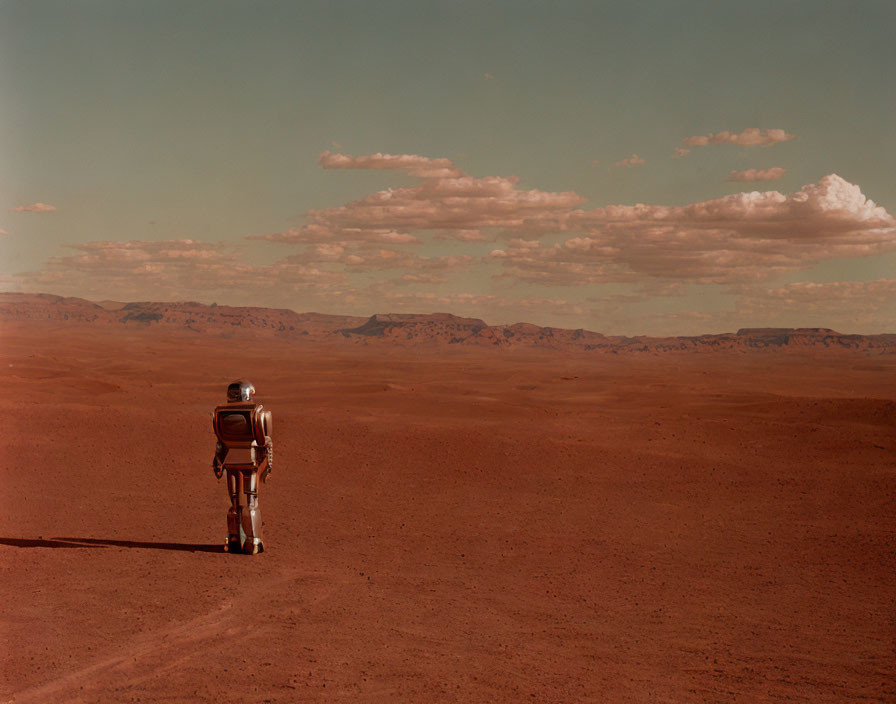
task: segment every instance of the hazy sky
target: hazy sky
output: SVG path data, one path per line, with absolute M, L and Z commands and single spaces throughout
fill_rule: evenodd
M 0 1 L 0 282 L 3 288 L 118 300 L 192 300 L 357 314 L 448 311 L 500 324 L 520 321 L 627 334 L 716 332 L 754 326 L 827 326 L 850 332 L 896 332 L 896 55 L 894 2 L 726 2 L 462 2 L 247 2 Z

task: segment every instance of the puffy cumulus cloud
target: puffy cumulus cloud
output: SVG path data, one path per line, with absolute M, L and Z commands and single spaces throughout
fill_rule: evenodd
M 79 254 L 49 260 L 55 264 L 76 270 L 89 271 L 110 271 L 125 272 L 131 275 L 154 274 L 167 264 L 180 265 L 189 262 L 205 263 L 226 261 L 230 259 L 219 247 L 209 243 L 188 239 L 160 241 L 96 241 L 67 245 Z
M 40 202 L 33 203 L 22 205 L 12 208 L 10 212 L 21 213 L 47 213 L 57 211 L 56 207 L 52 205 Z
M 468 268 L 473 260 L 471 256 L 422 257 L 412 254 L 391 250 L 381 249 L 370 253 L 354 254 L 348 254 L 341 260 L 348 270 L 354 272 L 362 272 L 379 270 L 412 269 L 416 271 L 458 271 Z
M 772 129 L 762 130 L 758 128 L 748 128 L 740 133 L 734 133 L 726 130 L 721 132 L 689 137 L 683 140 L 683 144 L 687 147 L 727 144 L 732 144 L 745 147 L 768 146 L 795 139 L 796 135 L 788 133 L 781 129 Z
M 309 216 L 313 223 L 338 231 L 345 229 L 375 230 L 387 229 L 405 233 L 411 230 L 455 231 L 521 227 L 527 219 L 565 210 L 585 202 L 583 198 L 573 192 L 548 192 L 537 190 L 522 190 L 517 188 L 518 178 L 486 177 L 478 178 L 464 175 L 459 177 L 428 179 L 414 187 L 383 190 L 340 207 L 310 211 Z
M 307 224 L 286 232 L 257 236 L 252 239 L 295 244 L 302 249 L 283 262 L 347 277 L 338 301 L 367 306 L 377 300 L 376 309 L 391 310 L 387 295 L 414 296 L 427 286 L 443 292 L 456 287 L 450 274 L 475 266 L 498 281 L 554 286 L 625 284 L 643 304 L 653 298 L 680 295 L 685 285 L 730 285 L 759 282 L 778 274 L 809 267 L 823 259 L 868 256 L 896 249 L 896 220 L 864 195 L 858 187 L 833 174 L 788 195 L 776 191 L 735 193 L 721 198 L 677 206 L 641 204 L 582 209 L 583 199 L 577 193 L 521 189 L 516 177 L 474 177 L 460 172 L 451 161 L 411 155 L 376 154 L 360 157 L 325 153 L 321 163 L 331 168 L 378 168 L 403 170 L 417 179 L 413 186 L 384 189 L 337 207 L 309 211 Z M 453 257 L 424 257 L 414 251 L 415 246 L 435 240 L 456 242 Z M 756 137 L 750 129 L 741 135 L 715 137 L 716 141 L 758 142 L 782 137 L 772 130 Z M 360 275 L 379 272 L 393 273 L 393 278 L 372 289 Z M 507 241 L 484 256 L 478 245 L 497 236 Z M 591 306 L 627 308 L 633 301 L 592 301 Z M 464 299 L 468 305 L 497 306 L 484 299 Z M 456 300 L 441 292 L 442 309 Z M 421 168 L 429 175 L 413 175 Z
M 338 207 L 309 211 L 307 225 L 286 232 L 254 237 L 262 240 L 307 245 L 303 255 L 308 261 L 331 261 L 352 272 L 418 267 L 424 259 L 402 250 L 402 246 L 421 243 L 422 233 L 429 232 L 436 239 L 472 244 L 493 239 L 483 233 L 500 231 L 510 242 L 481 258 L 483 262 L 500 267 L 499 277 L 546 285 L 566 285 L 653 280 L 722 283 L 757 280 L 833 257 L 860 257 L 893 249 L 896 223 L 888 213 L 866 198 L 858 187 L 833 174 L 788 196 L 776 191 L 740 193 L 682 206 L 647 205 L 612 205 L 591 210 L 577 209 L 584 201 L 577 193 L 519 189 L 516 177 L 476 177 L 462 174 L 419 179 L 416 186 L 381 190 Z M 453 162 L 414 155 L 372 155 L 355 157 L 325 152 L 321 163 L 332 168 L 444 169 L 455 170 Z M 782 141 L 790 136 L 779 130 L 747 130 L 741 134 L 721 133 L 706 138 L 708 142 L 760 143 L 764 140 Z M 743 178 L 773 177 L 777 169 L 745 172 Z
M 577 232 L 577 236 L 563 242 L 543 246 L 537 241 L 511 241 L 506 248 L 493 251 L 488 257 L 503 264 L 505 275 L 527 281 L 560 284 L 629 281 L 649 277 L 705 283 L 726 283 L 764 279 L 782 272 L 805 267 L 827 258 L 868 256 L 896 249 L 896 219 L 864 196 L 859 187 L 831 174 L 793 194 L 787 196 L 775 191 L 742 193 L 684 206 L 633 205 L 570 211 L 559 216 L 527 223 L 531 231 Z
M 481 232 L 482 228 L 520 228 L 526 219 L 569 209 L 583 203 L 585 199 L 573 192 L 553 192 L 519 189 L 517 177 L 475 177 L 465 174 L 448 159 L 405 154 L 401 155 L 377 154 L 354 157 L 325 151 L 318 160 L 325 169 L 401 169 L 418 179 L 418 184 L 410 187 L 385 189 L 339 207 L 308 211 L 308 225 L 288 232 L 252 237 L 270 241 L 301 243 L 309 241 L 381 241 L 384 232 L 408 238 L 407 243 L 413 243 L 411 231 L 433 231 L 442 238 L 463 241 L 489 241 Z
M 372 246 L 391 245 L 420 244 L 420 240 L 415 235 L 382 228 L 332 227 L 325 223 L 314 223 L 297 228 L 293 228 L 284 232 L 261 235 L 253 235 L 246 238 L 250 240 L 254 240 L 292 244 L 318 244 L 323 243 L 349 245 L 368 245 Z
M 27 290 L 48 291 L 70 295 L 107 298 L 168 300 L 198 295 L 205 298 L 221 293 L 235 292 L 290 293 L 312 290 L 317 292 L 345 281 L 344 274 L 325 270 L 311 263 L 283 260 L 267 265 L 246 264 L 231 246 L 184 239 L 161 241 L 96 241 L 69 245 L 75 254 L 48 259 L 43 270 L 16 275 L 19 286 Z
M 391 250 L 378 250 L 374 252 L 355 254 L 348 254 L 340 260 L 345 266 L 347 271 L 357 273 L 382 270 L 410 269 L 416 272 L 457 272 L 462 271 L 470 267 L 474 260 L 472 256 L 466 255 L 431 257 L 422 257 L 417 255 Z
M 448 160 L 409 155 L 376 154 L 358 157 L 323 152 L 320 162 L 324 168 L 403 169 L 419 180 L 416 186 L 382 190 L 339 207 L 309 211 L 307 224 L 284 232 L 248 237 L 253 240 L 304 245 L 302 252 L 287 259 L 292 262 L 325 263 L 340 267 L 347 274 L 406 269 L 412 278 L 402 280 L 406 284 L 422 276 L 443 278 L 442 273 L 462 271 L 479 260 L 465 253 L 453 256 L 425 257 L 404 250 L 401 246 L 421 244 L 418 232 L 429 231 L 436 240 L 477 243 L 494 241 L 494 236 L 484 233 L 484 229 L 521 229 L 529 219 L 564 213 L 585 200 L 575 193 L 519 189 L 516 177 L 472 177 L 461 172 Z M 430 283 L 443 283 L 431 278 Z
M 412 175 L 422 178 L 442 178 L 463 175 L 448 158 L 431 158 L 408 154 L 394 155 L 379 153 L 357 157 L 331 152 L 327 150 L 320 155 L 318 162 L 325 169 L 367 169 L 372 170 L 395 169 L 401 169 L 409 171 Z
M 777 180 L 783 177 L 787 170 L 778 166 L 766 169 L 759 170 L 755 169 L 739 170 L 732 170 L 727 180 L 730 182 L 744 182 L 767 181 Z
M 691 148 L 676 147 L 674 155 L 673 154 L 674 158 L 680 158 L 686 156 L 691 152 Z
M 629 157 L 613 163 L 614 166 L 628 167 L 629 168 L 640 166 L 646 163 L 644 159 L 640 157 L 635 153 L 634 153 Z
M 506 248 L 493 250 L 486 259 L 502 264 L 503 272 L 495 278 L 506 278 L 548 286 L 625 282 L 633 280 L 635 276 L 626 265 L 616 260 L 620 252 L 614 247 L 605 245 L 598 240 L 586 237 L 578 237 L 548 246 L 542 246 L 540 241 L 516 239 L 510 241 Z
M 475 261 L 474 257 L 467 255 L 461 255 L 430 257 L 420 256 L 415 253 L 385 248 L 353 248 L 342 244 L 320 243 L 306 248 L 303 252 L 288 257 L 283 261 L 309 263 L 329 263 L 342 265 L 345 271 L 355 273 L 400 269 L 410 269 L 417 273 L 434 271 L 453 272 L 465 270 Z

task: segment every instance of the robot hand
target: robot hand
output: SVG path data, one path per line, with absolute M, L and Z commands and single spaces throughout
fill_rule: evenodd
M 219 439 L 216 444 L 216 449 L 212 464 L 213 472 L 219 480 L 223 474 L 222 460 L 226 457 L 227 451 Z

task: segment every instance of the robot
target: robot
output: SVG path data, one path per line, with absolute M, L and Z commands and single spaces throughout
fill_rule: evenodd
M 226 471 L 227 487 L 231 502 L 227 517 L 228 533 L 225 547 L 229 553 L 258 554 L 264 551 L 261 530 L 262 524 L 257 498 L 259 472 L 264 464 L 261 477 L 263 483 L 272 472 L 273 452 L 271 436 L 272 414 L 251 399 L 256 389 L 248 381 L 235 381 L 227 387 L 227 404 L 216 407 L 213 416 L 213 426 L 218 440 L 213 461 L 213 471 L 219 480 Z M 245 506 L 241 504 L 241 493 L 245 493 Z

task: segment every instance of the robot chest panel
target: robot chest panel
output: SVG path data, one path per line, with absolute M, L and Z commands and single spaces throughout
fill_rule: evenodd
M 257 441 L 259 420 L 257 406 L 229 405 L 218 407 L 215 412 L 215 430 L 218 437 L 225 445 L 250 443 Z
M 250 437 L 251 433 L 251 426 L 249 413 L 243 412 L 227 412 L 219 414 L 219 426 L 223 435 L 236 439 L 246 439 Z

